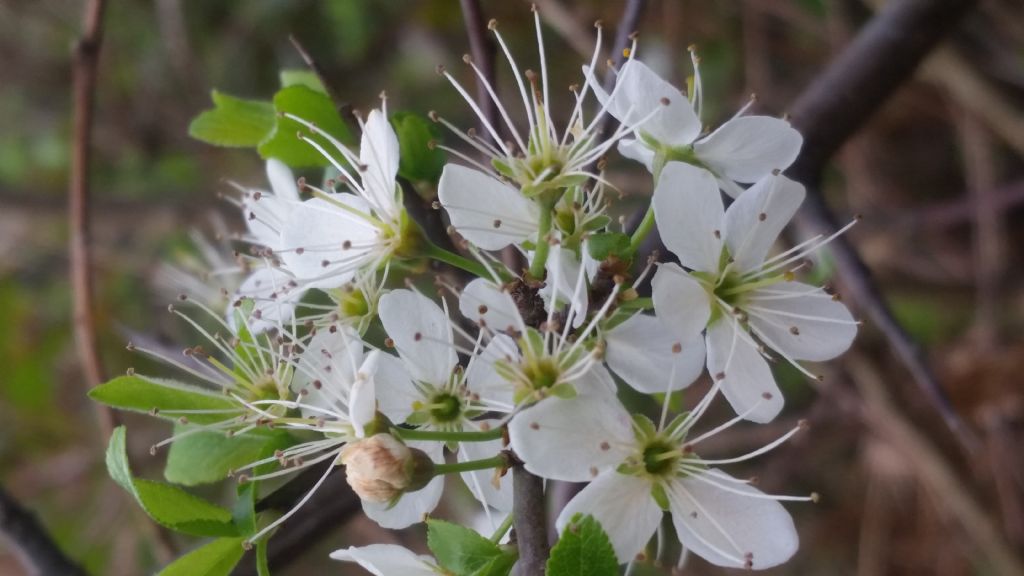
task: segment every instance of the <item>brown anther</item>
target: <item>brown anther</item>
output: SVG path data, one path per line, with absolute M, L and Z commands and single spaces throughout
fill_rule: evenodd
M 674 354 L 678 354 L 682 352 L 682 344 L 677 342 L 673 344 L 671 349 Z
M 662 97 L 659 101 L 661 105 L 665 106 L 669 106 L 671 104 L 671 100 L 670 99 L 666 97 Z
M 610 445 L 607 441 L 602 441 L 599 445 L 599 446 L 602 451 L 606 451 L 610 450 L 611 446 Z
M 414 335 L 414 341 L 421 341 L 423 337 L 422 333 L 418 332 L 417 331 Z
M 772 393 L 768 392 L 763 392 L 761 396 L 763 399 L 767 400 L 771 400 L 773 397 Z
M 539 423 L 535 422 L 531 422 L 529 426 L 532 430 L 538 430 L 541 428 L 540 427 Z
M 764 221 L 767 219 L 767 214 L 763 212 L 760 212 L 758 216 L 758 220 L 763 222 Z
M 714 375 L 715 380 L 716 380 L 720 381 L 725 379 L 726 375 L 724 371 L 723 372 L 719 372 Z
M 478 308 L 478 313 L 482 315 L 487 314 L 489 308 L 485 305 L 481 304 Z
M 798 327 L 796 326 L 791 326 L 789 330 L 789 332 L 793 335 L 800 335 L 800 331 Z
M 343 250 L 347 250 L 351 248 L 353 243 L 349 240 L 345 240 L 342 244 L 342 248 Z
M 502 221 L 499 219 L 495 219 L 493 222 L 493 226 L 496 230 L 497 229 L 501 227 Z
M 716 239 L 721 239 L 721 231 L 717 229 L 716 228 L 713 232 L 713 236 L 714 235 Z

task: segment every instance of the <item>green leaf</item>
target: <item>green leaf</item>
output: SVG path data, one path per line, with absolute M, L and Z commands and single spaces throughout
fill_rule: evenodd
M 590 255 L 597 260 L 603 260 L 612 255 L 620 255 L 628 252 L 630 245 L 630 237 L 625 234 L 617 232 L 607 232 L 592 235 L 588 238 L 587 245 Z
M 291 436 L 283 430 L 269 431 L 259 430 L 240 435 L 230 436 L 218 431 L 192 432 L 171 444 L 164 473 L 165 479 L 172 483 L 190 486 L 218 482 L 227 478 L 230 472 L 243 466 L 270 456 L 275 450 L 287 448 L 292 442 Z M 191 430 L 195 427 L 178 425 L 175 429 L 175 435 Z
M 341 156 L 324 136 L 317 134 L 312 134 L 310 130 L 296 121 L 282 116 L 286 112 L 316 125 L 320 129 L 344 143 L 349 143 L 353 140 L 350 132 L 327 95 L 302 84 L 297 84 L 283 88 L 276 93 L 273 99 L 273 106 L 276 113 L 273 131 L 258 145 L 258 151 L 263 158 L 274 157 L 292 167 L 326 166 L 330 162 L 310 144 L 299 139 L 297 135 L 300 131 L 319 144 L 330 153 Z
M 163 569 L 158 576 L 228 576 L 241 559 L 244 553 L 243 544 L 244 538 L 219 538 L 179 558 Z
M 217 146 L 230 147 L 255 147 L 270 133 L 274 126 L 274 108 L 269 102 L 241 99 L 213 90 L 212 96 L 215 108 L 203 112 L 193 119 L 187 131 L 191 137 Z
M 489 562 L 471 574 L 473 576 L 508 576 L 510 573 L 518 557 L 517 554 L 503 552 L 501 555 L 494 558 Z
M 156 410 L 155 415 L 169 419 L 176 419 L 183 415 L 178 411 L 213 410 L 237 410 L 238 406 L 233 400 L 219 393 L 180 382 L 136 375 L 117 377 L 89 391 L 89 397 L 106 405 L 125 410 L 152 413 Z M 188 419 L 193 422 L 203 424 L 219 422 L 235 415 L 231 413 L 187 413 Z
M 610 541 L 598 522 L 591 516 L 584 516 L 577 514 L 571 520 L 562 533 L 561 537 L 552 551 L 547 563 L 546 576 L 616 576 L 619 572 L 618 560 Z
M 279 76 L 282 87 L 286 87 L 298 85 L 302 85 L 319 92 L 327 94 L 327 92 L 319 77 L 313 71 L 302 69 L 285 69 L 280 71 Z
M 441 566 L 458 576 L 472 576 L 495 575 L 501 572 L 488 571 L 504 566 L 510 559 L 509 567 L 515 562 L 515 558 L 502 550 L 499 546 L 470 529 L 444 521 L 431 519 L 427 521 L 428 529 L 428 546 Z
M 234 536 L 238 534 L 238 530 L 232 522 L 232 515 L 230 511 L 186 492 L 178 487 L 153 481 L 134 478 L 129 467 L 126 450 L 125 428 L 121 426 L 114 430 L 106 454 L 106 463 L 110 477 L 132 495 L 147 514 L 160 524 L 177 531 L 198 536 Z
M 434 183 L 438 181 L 446 161 L 446 156 L 442 150 L 430 147 L 431 141 L 441 141 L 442 134 L 436 124 L 413 112 L 400 111 L 392 114 L 390 120 L 399 140 L 400 154 L 399 175 L 409 180 L 422 180 Z

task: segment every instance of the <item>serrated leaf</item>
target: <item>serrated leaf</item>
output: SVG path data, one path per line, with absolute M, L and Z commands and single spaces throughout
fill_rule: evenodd
M 221 421 L 234 415 L 229 413 L 195 413 L 191 411 L 202 410 L 237 410 L 238 406 L 233 400 L 216 392 L 175 381 L 137 375 L 117 377 L 90 390 L 89 396 L 94 400 L 119 409 L 149 413 L 156 409 L 156 415 L 168 419 L 176 419 L 182 415 L 179 411 L 190 411 L 187 415 L 188 419 L 193 422 L 203 424 Z
M 400 111 L 391 115 L 390 121 L 398 137 L 400 150 L 399 176 L 411 180 L 421 180 L 437 183 L 446 162 L 446 156 L 443 151 L 430 146 L 430 141 L 440 141 L 442 135 L 436 124 L 413 112 Z
M 255 147 L 270 133 L 274 126 L 274 109 L 271 103 L 262 101 L 242 99 L 214 90 L 212 94 L 214 108 L 202 112 L 191 121 L 188 130 L 189 136 L 214 145 L 228 147 Z
M 283 88 L 276 93 L 273 99 L 273 108 L 276 113 L 273 131 L 258 145 L 258 151 L 263 158 L 275 157 L 291 167 L 327 166 L 330 162 L 310 144 L 299 139 L 297 134 L 301 132 L 330 152 L 336 148 L 324 136 L 312 133 L 309 129 L 294 120 L 283 117 L 282 114 L 289 113 L 315 125 L 320 129 L 346 144 L 351 143 L 353 137 L 328 96 L 322 92 L 312 89 L 305 85 L 297 84 Z
M 153 481 L 134 478 L 128 464 L 126 449 L 125 428 L 121 426 L 113 431 L 106 454 L 106 464 L 111 478 L 131 494 L 147 514 L 160 524 L 177 531 L 198 536 L 234 536 L 238 534 L 238 530 L 232 522 L 232 515 L 230 511 L 184 491 L 178 487 Z
M 319 77 L 313 71 L 302 69 L 285 69 L 280 71 L 279 76 L 282 88 L 297 85 L 302 85 L 319 92 L 326 94 L 327 92 Z
M 546 572 L 547 576 L 616 576 L 619 572 L 618 561 L 610 540 L 597 521 L 591 515 L 584 516 L 577 514 L 564 529 L 558 542 L 552 551 L 547 563 Z
M 165 479 L 172 483 L 190 486 L 218 482 L 226 479 L 230 472 L 243 466 L 270 456 L 275 450 L 287 448 L 292 442 L 291 436 L 283 430 L 265 431 L 260 430 L 233 436 L 228 436 L 222 432 L 214 431 L 191 432 L 171 444 L 164 473 Z M 189 425 L 177 425 L 175 431 L 176 436 L 194 427 Z
M 428 535 L 427 543 L 441 567 L 458 576 L 466 576 L 491 573 L 480 571 L 505 554 L 499 546 L 472 530 L 449 522 L 431 519 L 427 521 Z
M 612 255 L 621 255 L 628 252 L 630 245 L 630 237 L 625 234 L 617 232 L 607 232 L 591 235 L 587 241 L 587 246 L 590 256 L 597 260 L 603 260 Z
M 162 570 L 157 576 L 228 576 L 244 555 L 243 538 L 219 538 L 177 559 Z

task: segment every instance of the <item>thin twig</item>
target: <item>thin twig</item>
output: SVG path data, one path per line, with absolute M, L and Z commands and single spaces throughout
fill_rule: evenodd
M 102 39 L 104 0 L 89 0 L 83 18 L 82 34 L 73 52 L 73 130 L 69 190 L 69 229 L 70 276 L 73 304 L 73 326 L 78 354 L 87 383 L 91 387 L 98 385 L 104 381 L 104 373 L 99 353 L 93 309 L 94 299 L 92 279 L 89 216 L 89 167 L 91 152 L 91 136 L 95 97 L 97 65 Z M 109 436 L 119 421 L 114 410 L 95 403 L 105 435 Z
M 494 60 L 496 48 L 486 33 L 487 25 L 478 0 L 460 0 L 460 4 L 467 35 L 469 42 L 471 59 L 480 71 L 488 84 L 495 87 L 495 71 Z M 477 103 L 488 123 L 500 131 L 499 114 L 496 103 L 491 99 L 483 81 L 476 79 Z M 481 125 L 479 133 L 484 139 L 490 139 L 489 131 Z
M 0 532 L 9 541 L 26 570 L 32 573 L 59 576 L 86 576 L 87 572 L 67 557 L 40 523 L 33 513 L 22 506 L 0 486 Z
M 294 34 L 289 34 L 289 40 L 294 48 L 304 62 L 317 77 L 335 106 L 337 110 L 344 120 L 348 123 L 350 128 L 359 126 L 353 115 L 353 109 L 350 103 L 343 99 L 332 82 L 330 81 L 329 77 L 320 65 L 306 49 Z
M 800 156 L 786 173 L 808 187 L 808 196 L 796 219 L 798 226 L 818 233 L 837 230 L 837 221 L 823 200 L 819 187 L 822 170 L 832 156 L 913 73 L 917 66 L 975 4 L 974 0 L 908 0 L 889 4 L 871 20 L 856 37 L 804 92 L 791 109 L 793 125 L 803 134 L 804 142 Z M 895 318 L 863 260 L 844 236 L 832 243 L 832 252 L 839 275 L 846 289 L 889 342 L 894 352 L 964 446 L 972 452 L 978 441 L 955 411 L 917 346 Z
M 647 0 L 628 0 L 616 27 L 616 34 L 612 48 L 613 52 L 611 59 L 613 68 L 617 70 L 622 66 L 626 58 L 624 50 L 630 46 L 630 37 L 638 31 L 639 24 L 647 5 Z M 610 114 L 605 114 L 601 120 L 597 133 L 606 133 L 615 121 Z M 614 88 L 616 75 L 610 70 L 605 77 L 603 87 L 605 93 L 610 94 Z

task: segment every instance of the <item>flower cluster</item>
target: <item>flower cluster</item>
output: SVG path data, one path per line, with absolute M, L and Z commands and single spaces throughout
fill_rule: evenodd
M 439 505 L 446 474 L 458 474 L 489 517 L 513 511 L 512 465 L 549 480 L 590 483 L 557 516 L 560 531 L 578 514 L 593 516 L 608 535 L 620 564 L 642 557 L 667 511 L 682 547 L 716 565 L 762 569 L 787 561 L 799 545 L 792 518 L 780 502 L 815 497 L 770 495 L 719 468 L 756 457 L 787 441 L 802 425 L 749 454 L 717 458 L 699 456 L 704 441 L 744 421 L 767 423 L 780 414 L 784 401 L 769 364 L 781 359 L 815 379 L 802 363 L 829 360 L 850 347 L 858 325 L 832 291 L 794 279 L 808 256 L 832 238 L 815 237 L 780 253 L 772 248 L 803 200 L 804 188 L 782 174 L 798 153 L 803 139 L 785 120 L 740 113 L 709 133 L 701 120 L 703 93 L 696 55 L 692 88 L 686 96 L 635 58 L 635 41 L 608 92 L 596 78 L 602 35 L 573 92 L 575 104 L 561 129 L 553 116 L 540 22 L 536 16 L 541 72 L 520 71 L 495 23 L 489 27 L 512 69 L 523 110 L 507 108 L 469 57 L 465 60 L 494 102 L 501 124 L 493 125 L 451 72 L 440 70 L 478 117 L 485 132 L 463 131 L 434 111 L 428 116 L 451 130 L 467 148 L 438 145 L 453 157 L 437 181 L 437 196 L 461 254 L 433 245 L 407 211 L 398 181 L 399 140 L 388 120 L 386 100 L 359 122 L 363 134 L 357 152 L 301 117 L 302 138 L 329 161 L 336 176 L 321 187 L 299 180 L 278 160 L 266 162 L 271 191 L 242 190 L 237 203 L 248 225 L 242 279 L 223 314 L 191 296 L 184 299 L 208 311 L 220 326 L 212 332 L 182 313 L 209 342 L 189 349 L 185 362 L 161 355 L 198 382 L 190 390 L 228 401 L 220 409 L 160 408 L 163 415 L 194 423 L 166 443 L 198 431 L 219 430 L 237 436 L 268 428 L 292 433 L 291 445 L 231 471 L 246 483 L 267 480 L 326 462 L 323 475 L 298 506 L 248 537 L 255 542 L 274 530 L 341 466 L 368 516 L 389 529 L 420 523 Z M 615 150 L 651 171 L 653 198 L 637 230 L 618 229 L 608 214 L 606 159 Z M 375 574 L 441 573 L 433 560 L 390 545 L 339 550 L 333 558 L 357 562 Z M 618 398 L 624 385 L 646 395 L 665 395 L 660 414 L 631 413 Z M 688 411 L 673 415 L 671 398 L 707 374 L 710 385 Z M 440 298 L 429 295 L 416 273 L 428 259 L 461 271 L 434 278 Z M 663 261 L 639 255 L 640 246 L 656 225 L 668 251 Z M 721 394 L 736 416 L 709 427 L 702 420 Z M 521 271 L 510 268 L 496 251 L 513 253 L 528 263 Z

